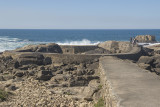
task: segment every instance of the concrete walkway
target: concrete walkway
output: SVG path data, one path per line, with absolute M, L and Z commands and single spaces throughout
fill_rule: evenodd
M 111 85 L 112 91 L 118 98 L 119 103 L 118 106 L 121 107 L 160 107 L 160 80 L 158 76 L 156 74 L 148 72 L 140 68 L 135 64 L 128 61 L 124 61 L 110 56 L 104 56 L 106 57 L 102 57 L 100 61 L 102 67 L 105 71 L 105 76 L 106 74 L 107 79 Z

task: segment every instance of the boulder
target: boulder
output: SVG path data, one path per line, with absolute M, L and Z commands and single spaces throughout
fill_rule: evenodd
M 43 65 L 44 63 L 43 64 L 44 56 L 42 54 L 36 53 L 29 53 L 27 54 L 22 54 L 18 57 L 17 61 L 18 60 L 19 65 L 23 66 L 22 65 L 34 64 L 39 65 Z
M 56 53 L 62 53 L 61 47 L 57 44 L 53 43 L 48 43 L 50 44 L 46 44 L 34 45 L 28 45 L 21 48 L 14 50 L 17 52 L 41 52 Z
M 145 43 L 150 42 L 156 42 L 155 36 L 149 35 L 139 35 L 134 38 L 138 41 L 137 42 Z
M 151 64 L 152 65 L 154 61 L 154 58 L 153 57 L 145 56 L 141 56 L 138 61 L 138 63 Z
M 99 82 L 98 84 L 97 80 L 91 80 L 88 85 L 88 87 L 85 87 L 82 93 L 85 95 L 84 100 L 91 101 L 94 99 L 92 98 L 95 93 L 99 91 Z
M 107 42 L 103 42 L 99 44 L 98 43 L 98 47 L 100 47 L 109 51 L 112 53 L 125 53 L 130 51 L 131 49 L 131 44 L 129 42 L 117 41 L 105 41 Z

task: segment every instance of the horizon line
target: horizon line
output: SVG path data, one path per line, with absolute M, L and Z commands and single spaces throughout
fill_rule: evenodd
M 144 29 L 140 28 L 132 28 L 134 29 L 129 28 L 129 29 L 126 28 L 122 29 L 124 28 L 120 29 L 99 29 L 101 28 L 93 29 L 55 29 L 43 28 L 37 29 L 39 28 L 0 28 L 0 30 L 160 30 L 160 28 L 142 28 Z

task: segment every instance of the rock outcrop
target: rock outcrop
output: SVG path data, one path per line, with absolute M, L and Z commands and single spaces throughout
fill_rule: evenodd
M 18 52 L 41 52 L 56 53 L 62 53 L 61 47 L 57 44 L 53 43 L 48 43 L 50 44 L 46 44 L 34 45 L 28 45 L 21 48 L 16 49 L 15 51 Z
M 134 38 L 138 41 L 136 42 L 145 43 L 152 42 L 150 43 L 155 42 L 156 42 L 155 36 L 147 35 L 139 35 Z
M 155 55 L 153 56 L 141 56 L 138 62 L 137 62 L 140 67 L 151 71 L 152 72 L 154 72 L 158 75 L 160 75 L 160 55 Z
M 78 62 L 80 61 L 74 62 L 65 63 L 62 61 L 61 63 L 51 62 L 53 61 L 52 57 L 46 55 L 46 53 L 40 53 L 33 49 L 32 48 L 26 48 L 21 52 L 5 52 L 0 55 L 0 87 L 4 89 L 5 91 L 14 93 L 11 96 L 10 95 L 6 101 L 0 102 L 0 106 L 16 106 L 14 107 L 21 106 L 44 106 L 53 107 L 51 106 L 60 107 L 84 107 L 82 106 L 91 107 L 95 105 L 93 104 L 103 96 L 102 91 L 99 74 L 98 72 L 99 60 L 97 59 L 88 60 L 84 62 Z M 30 50 L 36 52 L 30 52 Z
M 105 41 L 107 42 L 103 42 L 99 44 L 98 43 L 98 47 L 104 48 L 105 49 L 111 52 L 112 53 L 125 53 L 130 51 L 131 49 L 131 44 L 129 42 L 115 41 Z

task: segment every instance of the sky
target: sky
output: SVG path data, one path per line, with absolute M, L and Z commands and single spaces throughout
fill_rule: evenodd
M 160 29 L 160 0 L 0 0 L 0 29 Z

